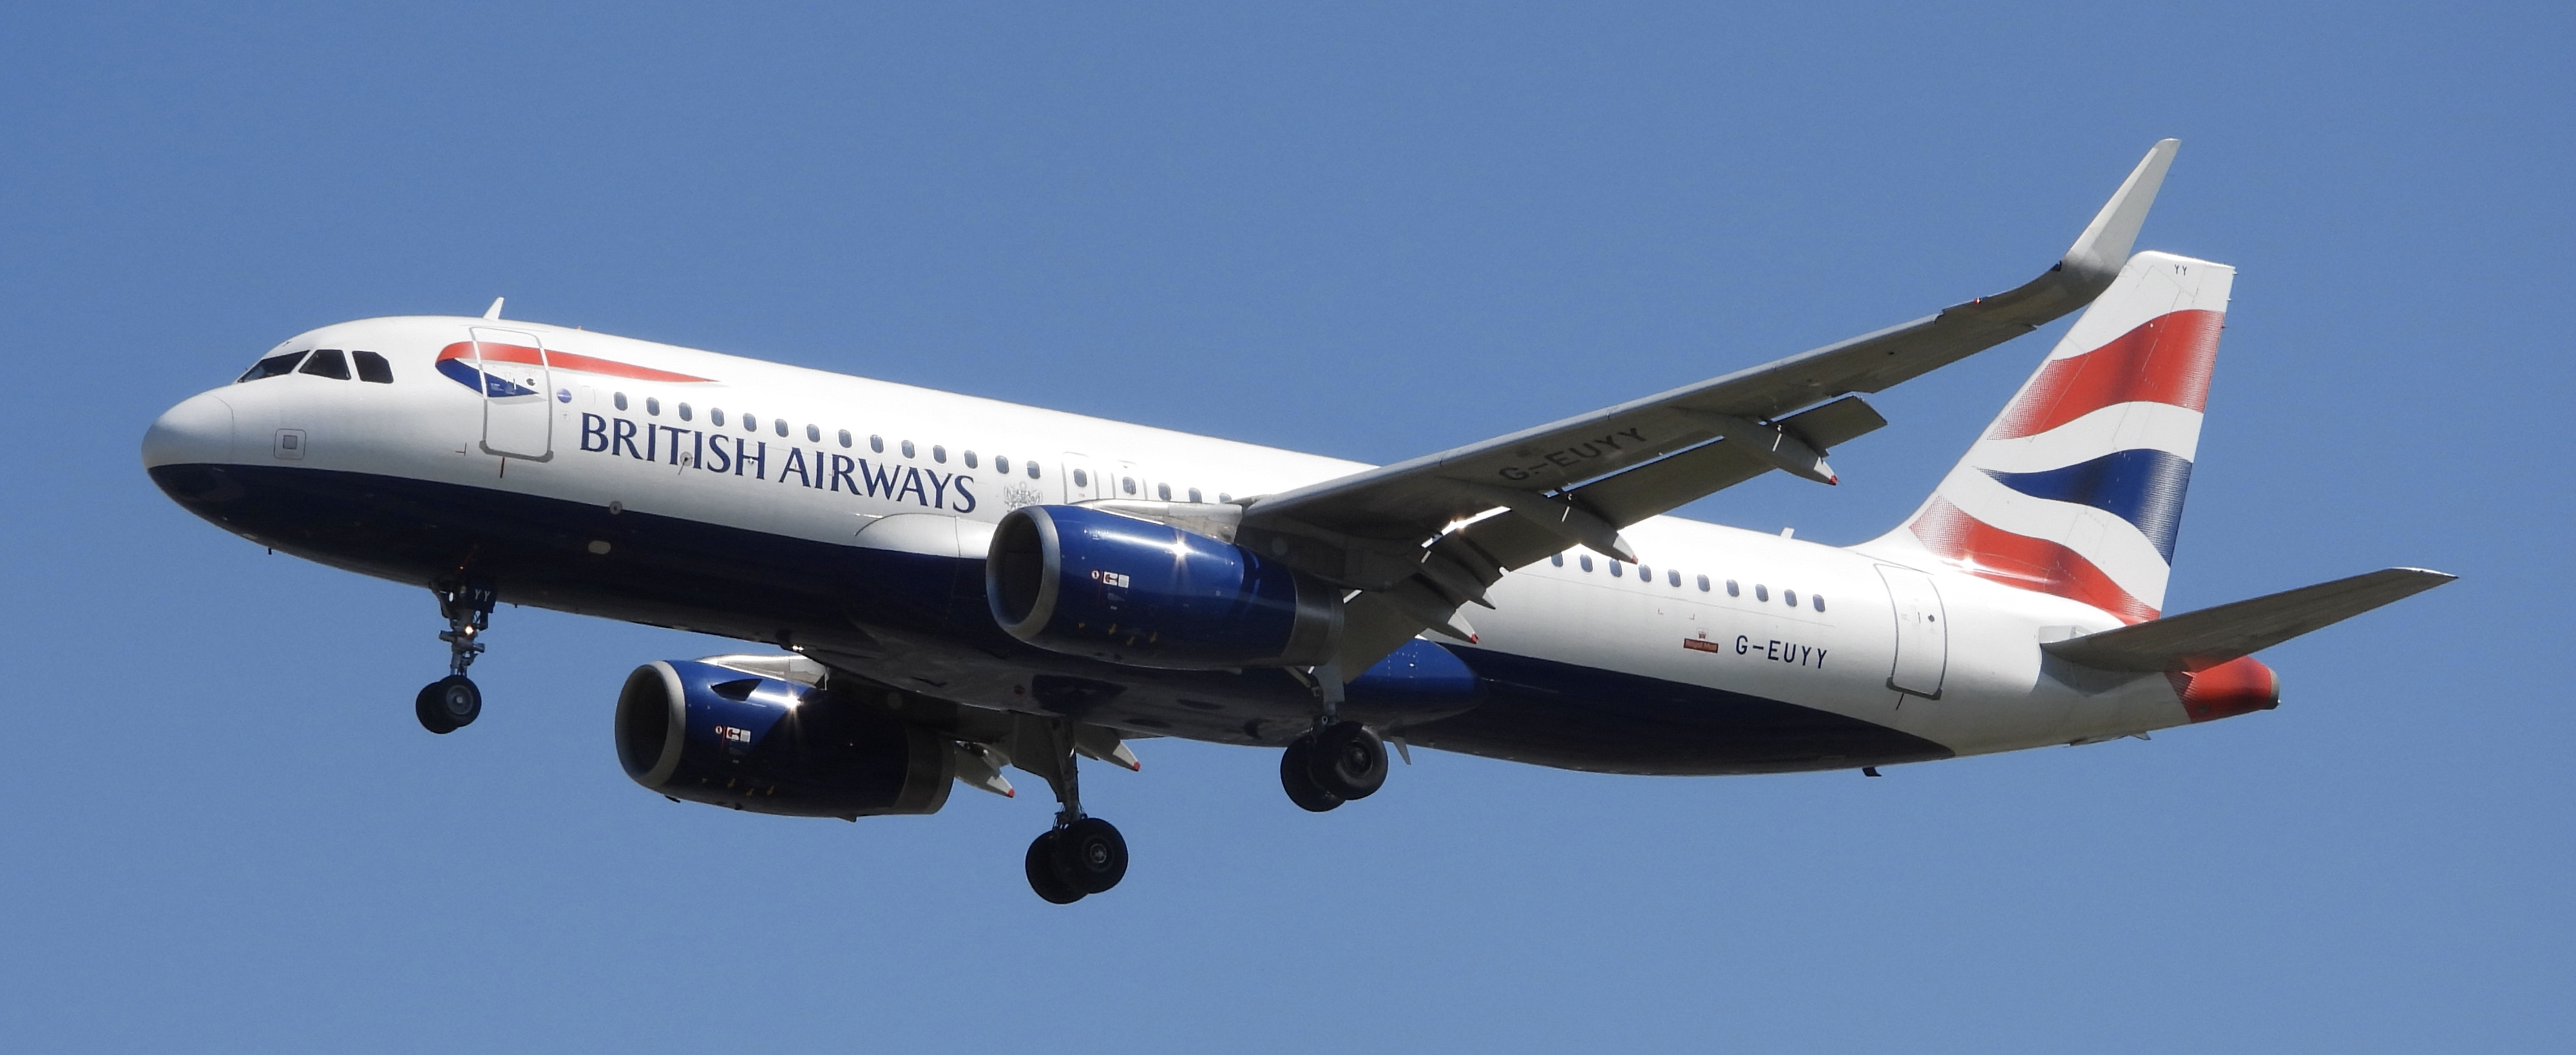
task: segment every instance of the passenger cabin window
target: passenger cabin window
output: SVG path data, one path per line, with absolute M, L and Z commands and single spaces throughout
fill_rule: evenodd
M 240 383 L 284 375 L 291 372 L 298 361 L 304 357 L 307 352 L 300 350 L 268 357 L 259 361 L 236 381 Z
M 1025 463 L 1025 473 L 1028 478 L 1033 479 L 1039 479 L 1041 474 L 1041 469 L 1039 463 L 1033 461 Z
M 943 445 L 934 445 L 932 449 L 932 460 L 936 463 L 944 464 L 947 460 L 947 456 Z
M 1561 553 L 1551 555 L 1550 560 L 1553 566 L 1562 568 L 1565 564 L 1564 555 Z
M 1201 491 L 1197 488 L 1189 488 L 1186 493 L 1188 502 L 1193 503 L 1200 503 L 1203 501 Z
M 1736 597 L 1740 596 L 1740 590 L 1737 580 L 1727 580 L 1725 584 L 1727 596 Z
M 314 351 L 299 372 L 310 375 L 321 376 L 342 380 L 350 379 L 350 372 L 343 351 L 334 348 Z
M 1158 499 L 1164 501 L 1170 501 L 1172 496 L 1170 485 L 1166 484 L 1156 484 L 1157 495 Z
M 821 433 L 818 425 L 809 424 L 806 428 L 806 432 L 808 441 L 817 443 L 821 442 Z
M 351 353 L 359 379 L 365 382 L 389 384 L 394 381 L 388 361 L 380 354 L 368 351 L 353 351 Z
M 1769 599 L 1769 594 L 1766 586 L 1758 583 L 1754 588 L 1754 594 L 1757 601 L 1767 602 Z
M 853 438 L 851 433 L 847 430 L 840 430 L 837 437 L 839 446 L 846 449 L 853 446 Z
M 1593 561 L 1590 555 L 1578 555 L 1579 569 L 1585 572 L 1589 572 L 1593 570 Z
M 746 412 L 741 419 L 744 429 L 749 432 L 757 432 L 759 428 L 757 416 Z
M 1638 577 L 1640 581 L 1650 583 L 1654 577 L 1650 566 L 1640 564 L 1638 570 Z
M 1135 479 L 1131 477 L 1122 477 L 1121 481 L 1123 492 L 1129 495 L 1133 495 L 1137 493 L 1137 485 Z
M 1677 570 L 1668 570 L 1668 585 L 1678 589 L 1681 585 L 1681 576 Z
M 869 438 L 869 445 L 872 452 L 882 454 L 885 449 L 884 443 L 880 435 L 871 435 Z
M 661 410 L 661 406 L 657 398 L 648 397 L 645 403 L 646 413 L 650 416 L 658 416 Z
M 1810 599 L 1811 605 L 1814 610 L 1820 613 L 1824 612 L 1826 608 L 1824 599 L 1819 595 L 1810 594 Z
M 1221 491 L 1216 498 L 1220 503 L 1231 502 L 1230 494 Z
M 713 426 L 722 426 L 725 421 L 725 412 L 720 408 L 710 408 L 710 421 Z M 622 397 L 619 407 L 623 408 Z
M 692 406 L 685 401 L 677 405 L 677 413 L 679 418 L 684 421 L 689 421 L 693 419 L 693 413 Z
M 1704 575 L 1697 576 L 1696 583 L 1698 590 L 1702 592 L 1709 592 L 1711 589 L 1711 581 L 1708 576 Z
M 622 391 L 613 394 L 613 406 L 620 411 L 625 411 L 629 409 L 629 402 L 627 397 Z M 721 424 L 721 412 L 717 411 L 717 422 Z
M 1783 590 L 1783 596 L 1785 603 L 1789 606 L 1794 608 L 1798 606 L 1797 596 L 1794 590 Z
M 906 440 L 901 443 L 900 450 L 903 457 L 909 459 L 915 457 L 915 446 L 912 441 Z
M 789 436 L 789 427 L 787 422 L 782 418 L 773 419 L 773 430 L 776 436 L 783 438 Z
M 978 464 L 977 454 L 971 450 L 963 452 L 963 463 L 968 468 L 975 468 Z
M 1080 468 L 1075 468 L 1072 473 L 1073 484 L 1078 488 L 1090 486 L 1086 471 Z
M 994 463 L 997 473 L 1007 476 L 1010 472 L 1010 459 L 1006 456 L 995 456 Z
M 1613 560 L 1609 562 L 1609 572 L 1612 577 L 1624 577 L 1624 566 L 1622 562 L 1617 560 Z

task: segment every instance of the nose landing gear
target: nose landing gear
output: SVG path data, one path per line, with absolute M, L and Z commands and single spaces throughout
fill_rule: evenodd
M 416 696 L 415 707 L 416 715 L 421 724 L 432 733 L 445 734 L 470 723 L 480 716 L 481 700 L 479 689 L 473 681 L 462 675 L 452 675 L 424 687 Z
M 496 598 L 495 588 L 488 582 L 471 582 L 461 585 L 432 586 L 450 628 L 437 636 L 450 646 L 450 676 L 425 686 L 416 696 L 415 713 L 423 727 L 436 734 L 445 734 L 472 723 L 481 713 L 481 691 L 465 672 L 486 647 L 476 639 L 487 628 Z

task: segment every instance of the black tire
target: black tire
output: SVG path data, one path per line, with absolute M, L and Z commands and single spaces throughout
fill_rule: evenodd
M 443 735 L 453 731 L 459 726 L 447 717 L 441 699 L 445 681 L 425 685 L 415 696 L 415 715 L 421 726 L 431 733 Z
M 1071 886 L 1058 872 L 1056 847 L 1059 833 L 1056 829 L 1040 834 L 1031 844 L 1024 858 L 1024 868 L 1028 881 L 1034 892 L 1044 900 L 1054 904 L 1069 904 L 1080 900 L 1086 894 Z
M 1339 722 L 1317 733 L 1309 764 L 1314 783 L 1323 790 L 1345 801 L 1365 798 L 1381 789 L 1388 773 L 1387 753 L 1383 741 L 1373 732 L 1358 722 Z
M 434 683 L 426 690 L 430 711 L 452 730 L 472 724 L 479 716 L 482 704 L 479 687 L 464 675 L 452 675 Z
M 1344 800 L 1316 783 L 1312 772 L 1313 736 L 1307 735 L 1292 741 L 1283 753 L 1281 764 L 1281 781 L 1289 799 L 1297 806 L 1310 812 L 1322 813 L 1337 808 Z
M 1094 817 L 1086 817 L 1057 832 L 1054 848 L 1058 875 L 1073 889 L 1085 894 L 1103 893 L 1115 887 L 1123 878 L 1128 866 L 1128 851 L 1122 835 L 1107 821 Z

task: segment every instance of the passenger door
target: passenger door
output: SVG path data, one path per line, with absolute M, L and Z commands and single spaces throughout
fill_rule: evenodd
M 1921 571 L 1879 564 L 1877 568 L 1888 590 L 1895 616 L 1895 657 L 1887 686 L 1900 691 L 1934 699 L 1939 698 L 1946 670 L 1946 614 L 1933 578 Z
M 482 327 L 471 327 L 476 366 L 483 376 L 485 430 L 481 445 L 486 453 L 537 461 L 550 460 L 554 400 L 546 354 L 541 339 L 530 333 Z

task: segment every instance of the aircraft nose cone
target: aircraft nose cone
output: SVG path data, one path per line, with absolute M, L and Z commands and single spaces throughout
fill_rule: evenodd
M 142 456 L 147 470 L 172 465 L 225 463 L 231 460 L 234 425 L 234 409 L 214 392 L 195 395 L 164 412 L 150 427 L 143 441 Z

